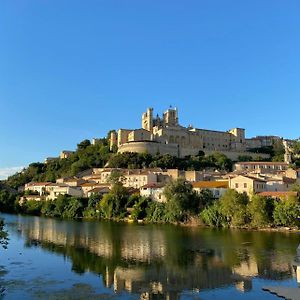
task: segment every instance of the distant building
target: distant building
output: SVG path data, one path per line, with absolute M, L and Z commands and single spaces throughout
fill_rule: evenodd
M 24 191 L 29 191 L 38 193 L 40 196 L 45 195 L 46 191 L 46 187 L 50 184 L 52 183 L 50 182 L 32 182 L 25 184 Z
M 234 164 L 234 170 L 237 171 L 246 171 L 248 172 L 255 171 L 259 173 L 275 172 L 280 171 L 285 171 L 289 168 L 289 164 L 284 162 L 239 162 Z
M 246 139 L 246 145 L 247 149 L 259 148 L 266 147 L 272 147 L 275 142 L 283 140 L 282 139 L 282 138 L 278 136 L 257 136 L 255 137 L 250 139 Z
M 241 128 L 234 128 L 227 131 L 218 131 L 194 128 L 193 126 L 186 127 L 179 125 L 178 110 L 175 108 L 170 108 L 164 113 L 162 117 L 159 116 L 153 117 L 153 108 L 148 108 L 146 112 L 142 115 L 142 128 L 138 129 L 120 129 L 117 131 L 111 131 L 110 138 L 110 148 L 117 147 L 119 152 L 136 152 L 141 153 L 146 152 L 153 155 L 158 153 L 163 154 L 168 154 L 179 157 L 183 157 L 189 155 L 197 155 L 199 151 L 203 151 L 207 154 L 218 151 L 224 153 L 230 158 L 236 160 L 239 155 L 247 154 L 252 157 L 257 157 L 257 153 L 246 152 L 247 146 L 247 141 L 245 137 L 245 130 Z M 263 154 L 258 154 L 263 157 L 269 157 L 269 155 Z
M 46 198 L 48 200 L 54 200 L 60 195 L 68 195 L 76 197 L 82 197 L 83 195 L 82 189 L 77 187 L 69 186 L 65 184 L 62 184 L 52 183 L 48 185 L 47 186 L 47 192 L 48 194 Z
M 96 187 L 92 189 L 87 192 L 87 197 L 91 197 L 92 195 L 96 195 L 103 196 L 105 194 L 109 193 L 110 191 L 109 187 Z
M 60 154 L 60 159 L 64 159 L 69 158 L 73 153 L 74 155 L 75 151 L 63 150 Z

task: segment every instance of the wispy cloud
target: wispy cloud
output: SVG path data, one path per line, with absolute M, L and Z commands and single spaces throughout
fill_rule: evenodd
M 0 180 L 7 179 L 7 177 L 16 173 L 17 172 L 21 171 L 24 167 L 23 166 L 19 166 L 17 167 L 10 167 L 0 168 Z

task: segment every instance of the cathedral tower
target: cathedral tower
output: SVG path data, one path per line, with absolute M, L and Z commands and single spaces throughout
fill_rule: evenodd
M 153 108 L 149 108 L 148 107 L 147 112 L 143 113 L 142 118 L 142 128 L 151 132 L 152 132 L 153 128 Z

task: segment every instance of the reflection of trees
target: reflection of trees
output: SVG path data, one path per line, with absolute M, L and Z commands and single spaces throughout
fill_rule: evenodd
M 0 246 L 1 246 L 5 249 L 7 248 L 8 242 L 8 235 L 6 231 L 4 229 L 4 222 L 0 217 Z
M 173 298 L 183 290 L 194 289 L 206 289 L 229 285 L 239 281 L 236 287 L 242 290 L 249 290 L 251 286 L 251 278 L 258 275 L 265 278 L 276 279 L 283 279 L 291 277 L 293 273 L 292 268 L 289 262 L 293 260 L 298 241 L 298 236 L 273 233 L 202 229 L 194 228 L 177 227 L 166 225 L 152 225 L 140 226 L 132 224 L 105 222 L 80 222 L 28 217 L 20 220 L 21 233 L 27 238 L 28 246 L 39 246 L 48 251 L 68 257 L 72 262 L 72 269 L 78 273 L 83 273 L 88 270 L 101 275 L 107 287 L 113 287 L 117 291 L 125 290 L 143 295 L 153 294 L 174 295 Z

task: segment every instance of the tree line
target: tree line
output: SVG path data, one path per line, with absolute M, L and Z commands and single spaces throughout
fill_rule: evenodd
M 122 182 L 115 180 L 109 193 L 102 196 L 94 194 L 87 198 L 78 198 L 60 194 L 56 200 L 42 201 L 29 200 L 20 205 L 16 200 L 12 211 L 20 213 L 53 217 L 73 219 L 97 219 L 142 221 L 153 223 L 188 223 L 196 220 L 199 225 L 205 225 L 213 227 L 239 227 L 258 228 L 279 226 L 298 227 L 300 215 L 300 206 L 298 197 L 290 197 L 286 200 L 267 198 L 254 194 L 250 197 L 246 194 L 241 194 L 229 188 L 219 199 L 215 199 L 210 191 L 205 189 L 198 193 L 194 191 L 192 185 L 183 179 L 179 179 L 170 182 L 165 186 L 164 191 L 165 202 L 160 202 L 154 201 L 149 198 L 143 197 L 138 194 L 131 194 L 127 188 L 122 185 Z

